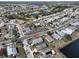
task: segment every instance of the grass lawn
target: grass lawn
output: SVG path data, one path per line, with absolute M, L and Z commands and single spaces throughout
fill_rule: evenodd
M 24 48 L 19 45 L 20 44 L 15 44 L 15 46 L 18 50 L 19 53 L 18 53 L 20 57 L 24 57 L 25 53 L 23 52 L 25 52 Z
M 62 38 L 61 40 L 55 41 L 55 44 L 60 47 L 62 48 L 63 47 L 71 42 L 72 41 L 69 41 L 65 42 Z
M 25 54 L 23 53 L 25 52 L 23 47 L 18 47 L 20 58 L 22 55 L 22 58 Z
M 61 47 L 62 47 L 67 43 L 63 41 L 65 40 L 59 40 L 58 43 L 60 46 Z

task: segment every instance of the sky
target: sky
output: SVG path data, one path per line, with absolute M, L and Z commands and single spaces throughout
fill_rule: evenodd
M 0 0 L 1 1 L 79 1 L 79 0 Z

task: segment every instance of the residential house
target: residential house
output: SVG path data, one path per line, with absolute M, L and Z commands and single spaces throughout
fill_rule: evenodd
M 15 57 L 17 54 L 16 46 L 15 48 L 14 46 L 11 42 L 9 45 L 8 43 L 7 49 L 7 53 L 8 57 Z

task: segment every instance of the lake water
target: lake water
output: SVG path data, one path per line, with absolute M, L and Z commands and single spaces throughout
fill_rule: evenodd
M 79 58 L 79 39 L 78 39 L 73 42 L 62 48 L 60 50 L 66 57 L 71 58 Z

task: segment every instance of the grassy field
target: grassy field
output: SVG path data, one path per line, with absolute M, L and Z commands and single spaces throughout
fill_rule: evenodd
M 18 50 L 19 57 L 24 57 L 25 55 L 25 51 L 23 47 L 19 44 L 18 43 L 14 45 Z
M 18 47 L 20 57 L 22 57 L 26 54 L 23 53 L 25 52 L 23 47 Z

